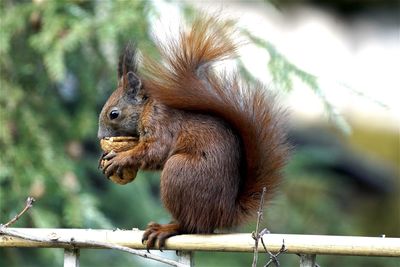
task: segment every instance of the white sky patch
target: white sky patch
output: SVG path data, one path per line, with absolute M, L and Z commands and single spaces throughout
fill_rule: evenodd
M 316 10 L 303 8 L 294 13 L 286 14 L 275 10 L 271 7 L 261 3 L 252 2 L 245 5 L 238 2 L 216 2 L 204 1 L 194 3 L 199 7 L 205 7 L 206 11 L 220 13 L 225 17 L 238 19 L 239 26 L 246 28 L 253 34 L 270 42 L 292 63 L 303 70 L 317 76 L 324 94 L 327 98 L 340 112 L 363 119 L 368 118 L 368 123 L 384 124 L 398 131 L 400 123 L 400 28 L 389 28 L 382 31 L 382 27 L 378 27 L 368 21 L 359 21 L 350 27 L 330 14 Z M 296 81 L 294 85 L 295 89 L 288 97 L 288 103 L 294 114 L 311 118 L 322 118 L 325 113 L 323 105 L 317 96 L 300 81 Z M 268 71 L 267 64 L 270 57 L 266 51 L 254 45 L 244 45 L 240 52 L 244 64 L 253 75 L 268 85 L 271 84 L 271 76 Z M 161 16 L 159 22 L 155 21 L 154 29 L 158 36 L 169 36 L 177 33 L 182 20 L 176 2 L 172 4 L 161 1 L 153 1 Z M 376 102 L 384 103 L 388 108 L 380 107 Z M 355 91 L 368 97 L 361 97 L 353 92 Z

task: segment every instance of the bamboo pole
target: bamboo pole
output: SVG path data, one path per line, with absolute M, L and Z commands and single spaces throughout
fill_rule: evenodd
M 390 257 L 400 257 L 400 238 L 340 236 L 311 235 L 269 234 L 265 234 L 263 238 L 269 252 L 276 252 L 281 249 L 283 240 L 288 253 L 304 254 L 331 255 L 385 256 Z M 0 247 L 17 247 L 78 248 L 94 248 L 97 246 L 91 245 L 75 245 L 57 244 L 57 239 L 72 240 L 75 242 L 95 241 L 100 242 L 112 243 L 137 249 L 143 249 L 145 248 L 141 241 L 143 232 L 137 229 L 129 230 L 103 230 L 81 229 L 56 229 L 34 228 L 7 228 L 10 230 L 29 236 L 36 237 L 49 238 L 54 241 L 48 242 L 35 242 L 5 235 L 0 235 Z M 173 236 L 166 241 L 166 250 L 201 251 L 253 252 L 255 243 L 250 233 L 243 233 L 241 234 L 186 235 Z

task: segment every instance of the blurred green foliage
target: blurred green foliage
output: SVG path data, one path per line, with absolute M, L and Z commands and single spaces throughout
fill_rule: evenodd
M 97 162 L 100 152 L 96 135 L 99 110 L 116 85 L 116 62 L 119 52 L 128 41 L 134 39 L 144 54 L 152 54 L 149 15 L 157 15 L 156 9 L 151 1 L 89 1 L 75 0 L 53 1 L 15 1 L 5 0 L 0 2 L 0 147 L 0 223 L 4 223 L 14 216 L 22 207 L 26 198 L 31 195 L 38 200 L 28 214 L 24 215 L 15 226 L 22 227 L 77 228 L 144 228 L 148 221 L 168 222 L 169 218 L 158 197 L 158 173 L 139 173 L 134 183 L 124 186 L 116 185 L 108 181 L 97 169 Z M 322 173 L 311 175 L 302 169 L 310 154 L 315 156 L 316 151 L 307 151 L 312 154 L 298 152 L 287 172 L 287 179 L 280 194 L 268 210 L 264 224 L 269 226 L 273 232 L 328 234 L 372 234 L 362 230 L 362 222 L 357 223 L 357 217 L 349 216 L 358 208 L 350 206 L 343 210 L 338 200 L 352 195 L 351 189 L 337 190 L 335 179 L 321 179 Z M 62 249 L 0 249 L 0 266 L 62 266 Z M 267 50 L 271 56 L 270 69 L 278 84 L 289 91 L 292 77 L 288 73 L 307 78 L 306 83 L 314 90 L 318 91 L 318 85 L 314 78 L 291 64 L 268 43 Z M 130 266 L 145 265 L 144 261 L 123 253 L 104 250 L 82 250 L 82 266 Z M 199 266 L 249 266 L 253 255 L 239 253 L 235 256 L 219 253 L 198 253 L 195 260 Z M 289 256 L 283 260 L 289 267 L 298 260 L 295 256 Z M 344 263 L 338 258 L 327 258 L 326 263 Z M 353 260 L 349 261 L 361 266 L 370 259 Z M 384 266 L 383 262 L 375 259 L 374 266 Z M 242 231 L 252 231 L 255 225 L 251 225 Z
M 323 104 L 324 104 L 325 110 L 329 118 L 339 130 L 347 134 L 351 132 L 350 126 L 341 114 L 339 114 L 335 108 L 325 96 L 319 85 L 318 77 L 299 68 L 287 60 L 285 56 L 280 53 L 271 42 L 262 39 L 254 35 L 246 29 L 242 29 L 242 33 L 250 39 L 254 43 L 267 51 L 270 57 L 268 64 L 268 68 L 271 75 L 273 84 L 278 88 L 289 92 L 294 89 L 294 79 L 298 79 L 302 82 L 318 96 Z M 247 72 L 243 67 L 242 70 L 248 79 L 255 80 L 251 73 Z

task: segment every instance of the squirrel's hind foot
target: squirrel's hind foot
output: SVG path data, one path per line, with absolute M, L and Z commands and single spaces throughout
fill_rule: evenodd
M 165 243 L 166 239 L 170 237 L 175 235 L 182 234 L 180 225 L 176 223 L 165 224 L 163 225 L 157 223 L 151 222 L 147 225 L 147 227 L 142 238 L 142 243 L 146 242 L 146 247 L 148 252 L 150 248 L 154 248 L 155 246 L 156 241 L 158 241 L 158 248 L 159 248 L 161 252 L 165 246 Z

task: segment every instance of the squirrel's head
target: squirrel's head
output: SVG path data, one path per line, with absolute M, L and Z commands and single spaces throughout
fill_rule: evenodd
M 138 123 L 145 104 L 147 99 L 147 97 L 142 87 L 142 83 L 137 73 L 137 62 L 135 50 L 132 45 L 128 45 L 124 52 L 120 57 L 118 68 L 118 87 L 109 98 L 103 107 L 99 117 L 98 139 L 101 139 L 106 137 L 121 136 L 138 136 Z

